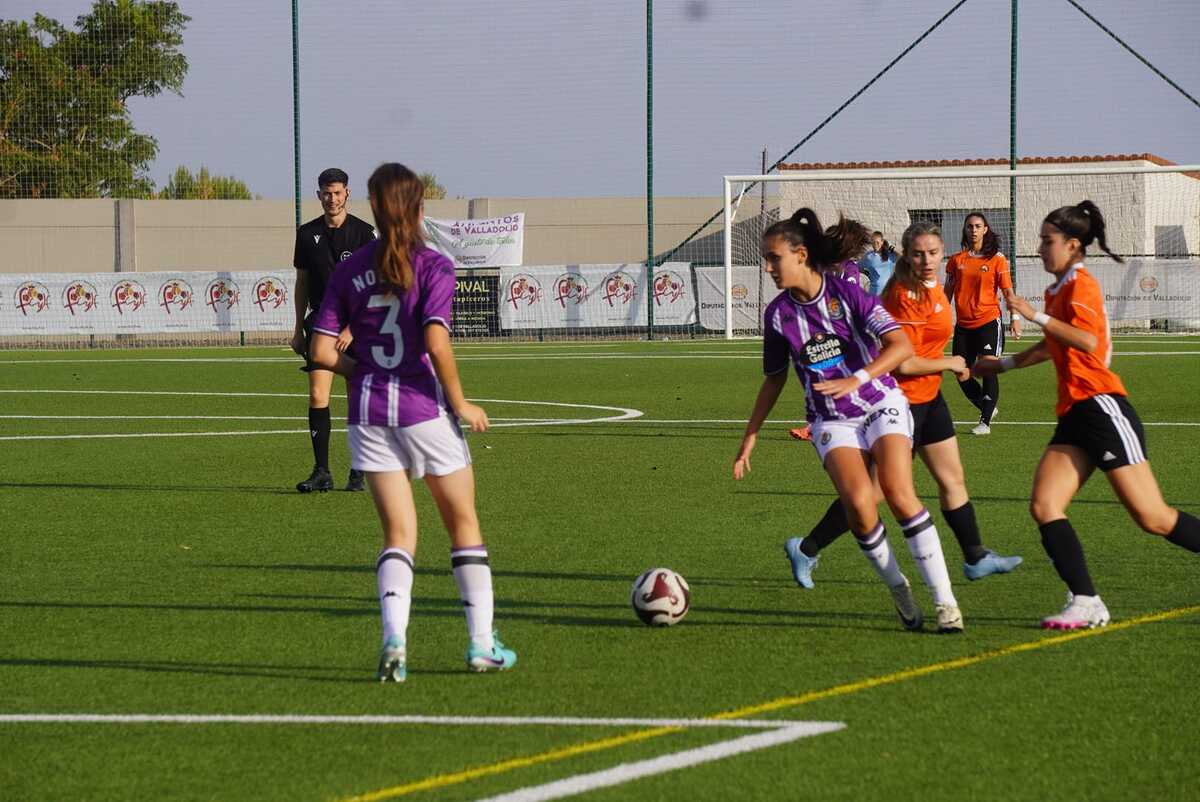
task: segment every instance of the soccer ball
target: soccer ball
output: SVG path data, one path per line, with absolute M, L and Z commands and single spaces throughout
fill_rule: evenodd
M 636 614 L 643 623 L 653 626 L 670 626 L 683 619 L 690 607 L 690 590 L 687 582 L 679 574 L 668 568 L 654 568 L 644 572 L 634 581 L 631 592 L 631 604 Z

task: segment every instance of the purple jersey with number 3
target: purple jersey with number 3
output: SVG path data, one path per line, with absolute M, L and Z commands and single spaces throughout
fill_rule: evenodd
M 815 383 L 850 376 L 877 358 L 880 351 L 879 337 L 900 327 L 875 296 L 868 294 L 856 282 L 826 274 L 822 288 L 816 298 L 804 303 L 795 300 L 788 291 L 780 293 L 768 306 L 764 317 L 763 368 L 765 374 L 774 375 L 786 370 L 790 359 L 804 388 L 808 421 L 860 418 L 888 392 L 898 387 L 891 374 L 884 374 L 837 400 L 813 389 Z
M 341 329 L 349 324 L 357 366 L 349 384 L 348 424 L 391 426 L 409 426 L 436 418 L 448 408 L 425 346 L 424 327 L 431 322 L 450 328 L 455 279 L 453 263 L 445 256 L 427 247 L 417 247 L 410 255 L 416 280 L 406 292 L 392 294 L 375 269 L 374 253 L 379 244 L 376 240 L 355 251 L 335 272 L 313 325 L 314 331 L 336 337 Z

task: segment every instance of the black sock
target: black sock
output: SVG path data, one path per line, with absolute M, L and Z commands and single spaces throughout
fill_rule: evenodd
M 314 456 L 315 466 L 328 471 L 329 467 L 329 446 L 331 425 L 329 407 L 322 408 L 310 408 L 308 412 L 309 430 Z
M 1039 525 L 1043 547 L 1052 560 L 1057 572 L 1073 594 L 1077 596 L 1095 596 L 1096 592 L 1087 568 L 1082 546 L 1069 520 L 1064 518 Z
M 966 562 L 972 565 L 977 564 L 987 553 L 987 549 L 983 548 L 974 509 L 969 500 L 959 508 L 952 510 L 943 509 L 942 514 L 957 539 Z
M 982 378 L 982 392 L 978 404 L 981 411 L 981 422 L 989 425 L 998 402 L 999 388 L 999 384 L 998 379 L 994 376 L 987 376 Z
M 959 385 L 967 399 L 977 408 L 982 410 L 982 401 L 983 391 L 981 385 L 975 379 L 968 379 L 964 381 L 959 381 Z
M 1200 553 L 1200 519 L 1180 510 L 1178 521 L 1166 539 L 1172 543 L 1195 553 Z
M 844 507 L 839 499 L 835 499 L 827 510 L 822 518 L 800 545 L 800 551 L 810 558 L 818 556 L 819 552 L 849 530 L 849 524 Z

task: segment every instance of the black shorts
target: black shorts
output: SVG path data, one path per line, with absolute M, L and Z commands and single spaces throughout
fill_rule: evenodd
M 966 328 L 955 325 L 952 348 L 953 355 L 962 356 L 969 368 L 982 356 L 1002 356 L 1005 342 L 1004 329 L 1001 318 L 976 328 Z
M 315 369 L 320 370 L 324 370 L 324 368 L 317 368 L 311 360 L 311 349 L 313 333 L 313 322 L 317 312 L 309 312 L 304 319 L 302 325 L 305 337 L 305 343 L 303 356 L 305 360 L 305 365 L 300 369 L 305 372 L 310 372 Z M 346 350 L 346 356 L 354 359 L 354 351 L 353 344 Z
M 940 391 L 935 398 L 927 402 L 910 405 L 913 422 L 913 448 L 934 444 L 955 437 L 955 432 L 950 411 Z
M 1147 456 L 1144 428 L 1136 412 L 1126 398 L 1118 395 L 1102 394 L 1077 402 L 1060 418 L 1049 445 L 1065 445 L 1077 447 L 1086 453 L 1094 465 L 1105 471 L 1145 461 Z

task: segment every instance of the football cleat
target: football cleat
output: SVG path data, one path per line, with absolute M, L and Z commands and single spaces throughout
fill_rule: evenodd
M 909 581 L 905 578 L 902 584 L 889 588 L 894 601 L 897 614 L 904 628 L 910 631 L 918 631 L 922 629 L 923 623 L 923 614 L 913 595 Z
M 936 605 L 937 631 L 942 634 L 962 633 L 963 629 L 963 618 L 961 612 L 957 606 L 948 604 Z
M 1012 571 L 1024 561 L 1020 556 L 1004 557 L 989 550 L 976 564 L 964 563 L 963 569 L 966 579 L 973 581 L 979 580 L 990 575 L 1007 573 Z
M 1043 629 L 1068 630 L 1102 627 L 1110 623 L 1110 614 L 1099 596 L 1085 596 L 1068 594 L 1067 603 L 1060 613 L 1043 618 L 1041 624 Z
M 790 429 L 789 434 L 793 439 L 803 441 L 811 441 L 812 437 L 811 432 L 811 425 L 805 424 L 804 426 Z
M 795 537 L 788 539 L 785 543 L 785 553 L 790 562 L 793 576 L 797 584 L 806 589 L 811 589 L 815 586 L 812 577 L 812 573 L 818 562 L 820 556 L 810 557 L 804 554 L 800 548 L 802 538 Z
M 990 425 L 981 421 L 970 430 L 972 435 L 980 436 L 985 435 L 990 435 L 991 431 Z
M 467 667 L 471 671 L 479 673 L 491 671 L 505 671 L 511 669 L 518 659 L 514 651 L 505 647 L 501 641 L 497 632 L 493 632 L 493 647 L 489 650 L 478 647 L 472 643 L 469 647 L 466 654 Z
M 397 636 L 392 636 L 386 640 L 381 650 L 377 678 L 381 683 L 392 682 L 400 683 L 406 681 L 406 649 L 404 641 Z
M 362 471 L 350 469 L 346 485 L 344 489 L 350 492 L 358 492 L 366 490 L 365 475 Z
M 296 490 L 301 493 L 324 492 L 331 490 L 334 486 L 331 474 L 327 469 L 319 467 L 314 467 L 309 477 L 296 485 Z

